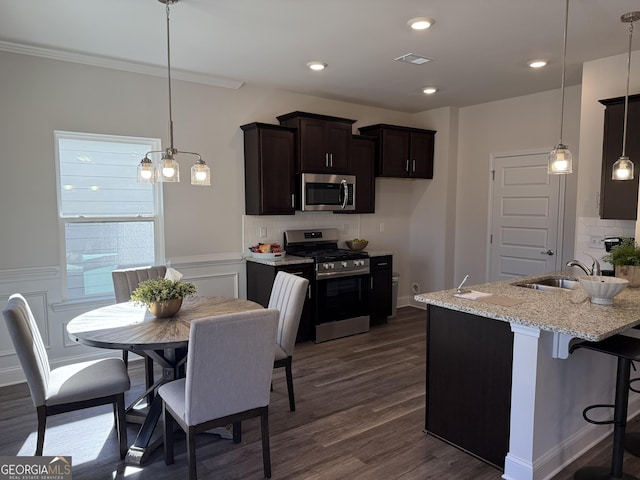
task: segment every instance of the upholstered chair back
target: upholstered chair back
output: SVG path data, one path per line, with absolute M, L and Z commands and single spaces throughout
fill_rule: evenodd
M 138 286 L 142 281 L 161 278 L 165 277 L 167 267 L 162 265 L 160 266 L 154 266 L 131 269 L 122 269 L 112 271 L 112 276 L 114 287 L 116 302 L 120 303 L 129 301 L 131 294 Z
M 50 366 L 45 346 L 30 307 L 22 295 L 18 294 L 12 294 L 2 312 L 17 355 L 27 380 L 33 402 L 36 407 L 45 404 L 50 374 Z
M 292 356 L 294 348 L 301 315 L 306 295 L 307 288 L 309 281 L 302 277 L 281 271 L 277 273 L 272 289 L 269 302 L 268 307 L 276 309 L 280 311 L 278 329 L 276 342 L 287 356 Z
M 273 309 L 261 309 L 196 320 L 191 323 L 184 396 L 184 419 L 188 425 L 196 425 L 209 420 L 268 405 L 270 400 L 270 387 L 273 368 L 275 340 L 278 321 L 278 312 Z

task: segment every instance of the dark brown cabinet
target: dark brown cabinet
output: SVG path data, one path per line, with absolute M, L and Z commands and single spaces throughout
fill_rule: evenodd
M 296 111 L 291 113 L 276 117 L 281 125 L 294 128 L 297 132 L 297 160 L 296 173 L 306 172 L 323 173 L 350 173 L 349 157 L 351 152 L 352 125 L 355 120 Z
M 600 205 L 600 217 L 604 219 L 613 219 L 636 220 L 637 214 L 638 189 L 640 173 L 640 135 L 636 132 L 640 131 L 640 95 L 629 96 L 626 146 L 626 154 L 634 163 L 634 180 L 616 181 L 612 180 L 612 166 L 622 154 L 624 111 L 625 98 L 621 97 L 599 101 L 605 106 L 601 184 Z
M 433 178 L 434 144 L 435 131 L 383 124 L 378 124 L 359 128 L 359 132 L 364 135 L 377 137 L 378 143 L 376 165 L 376 176 L 385 177 L 416 178 L 424 178 L 429 179 Z
M 513 336 L 509 323 L 477 316 L 428 304 L 427 313 L 426 351 L 427 359 L 426 382 L 426 407 L 425 428 L 428 433 L 464 450 L 503 470 L 509 444 L 512 364 L 513 360 Z
M 244 134 L 245 178 L 245 211 L 247 215 L 284 214 L 294 214 L 295 164 L 295 130 L 283 126 L 260 123 L 252 123 L 241 126 Z
M 279 271 L 283 271 L 293 274 L 301 276 L 309 280 L 309 285 L 307 291 L 307 297 L 305 301 L 298 329 L 297 342 L 312 340 L 315 338 L 315 327 L 312 316 L 313 308 L 311 293 L 314 282 L 314 263 L 308 263 L 294 264 L 279 266 L 273 266 L 251 261 L 246 261 L 247 287 L 247 299 L 258 303 L 266 307 L 268 306 L 272 288 L 275 277 Z
M 392 312 L 392 255 L 384 255 L 386 256 L 370 257 L 370 282 L 369 303 L 370 325 L 385 323 Z

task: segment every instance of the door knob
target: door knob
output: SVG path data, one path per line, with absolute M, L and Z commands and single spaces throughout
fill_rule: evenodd
M 551 256 L 555 254 L 554 250 L 550 249 L 546 251 L 540 252 L 541 254 L 545 254 Z

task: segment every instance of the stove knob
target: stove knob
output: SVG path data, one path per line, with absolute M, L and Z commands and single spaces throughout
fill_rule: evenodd
M 348 262 L 344 261 L 342 263 L 342 267 L 347 268 L 348 266 Z
M 323 267 L 326 271 L 327 270 L 330 268 L 330 265 L 326 263 L 324 265 L 323 263 Z

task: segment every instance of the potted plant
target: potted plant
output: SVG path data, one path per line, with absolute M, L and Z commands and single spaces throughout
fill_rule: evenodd
M 627 237 L 621 237 L 621 241 L 619 245 L 613 246 L 608 254 L 601 259 L 613 265 L 615 269 L 615 276 L 629 280 L 629 287 L 636 287 L 640 286 L 640 246 L 636 243 L 634 239 Z
M 172 280 L 163 278 L 143 281 L 138 286 L 132 293 L 131 300 L 139 304 L 146 305 L 151 313 L 157 317 L 169 317 L 175 315 L 181 307 L 183 298 L 192 295 L 196 294 L 196 286 L 192 283 L 186 282 L 179 280 Z

